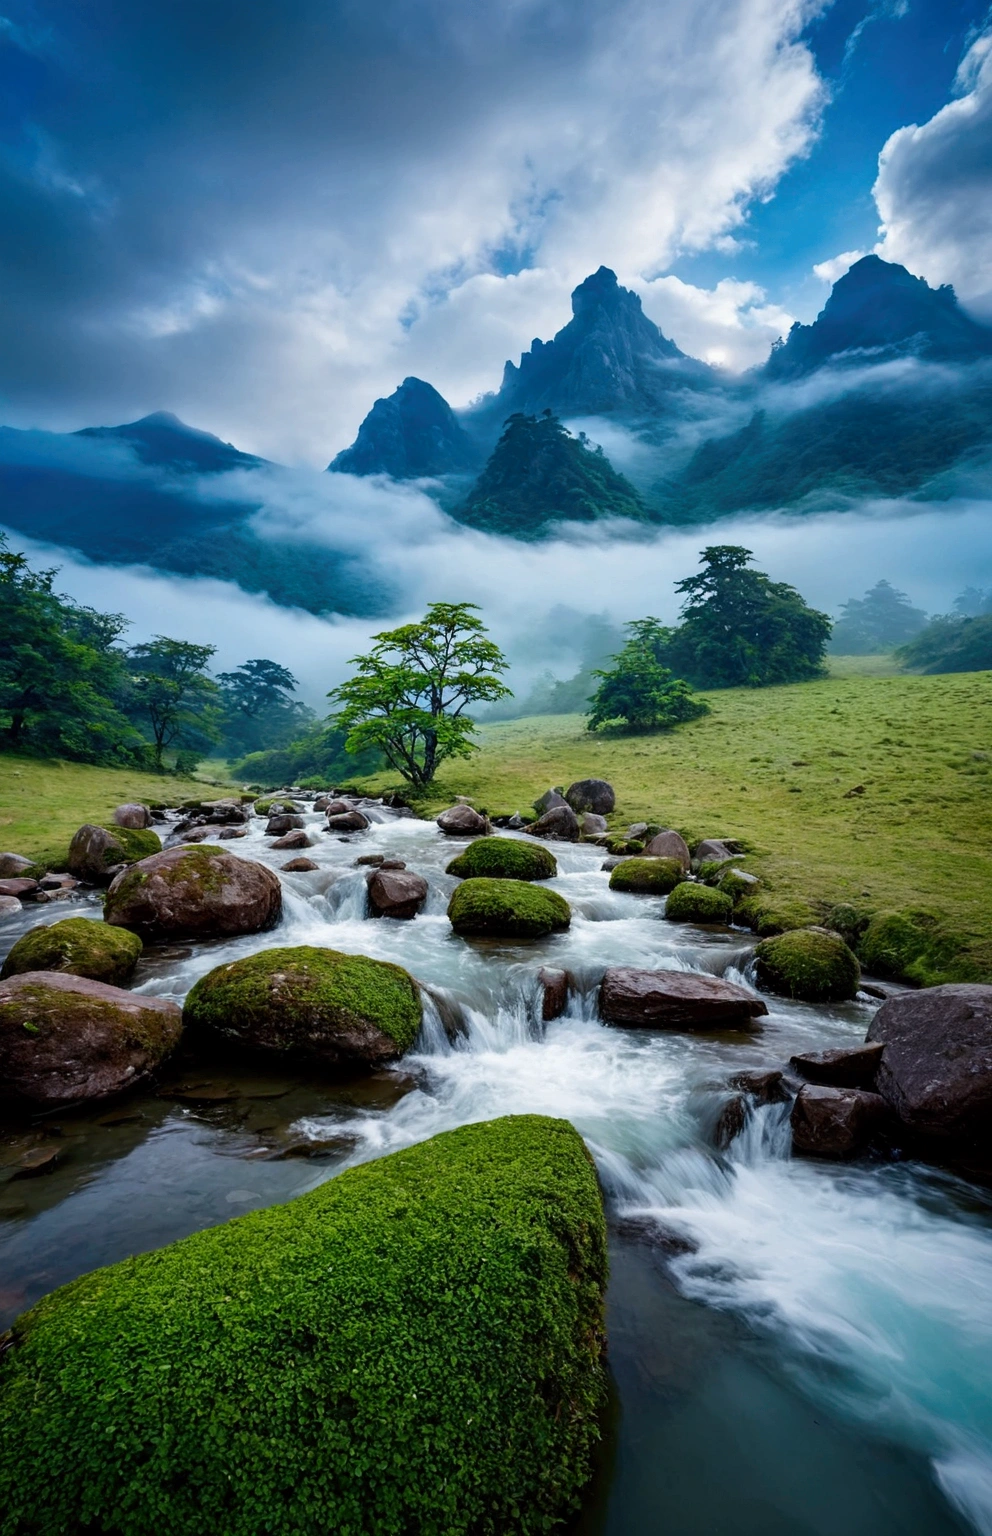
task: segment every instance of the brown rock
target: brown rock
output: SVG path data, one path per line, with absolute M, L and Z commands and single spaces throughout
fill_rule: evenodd
M 580 824 L 574 811 L 567 805 L 556 806 L 547 811 L 528 827 L 528 832 L 532 835 L 547 840 L 578 841 L 580 834 Z
M 122 848 L 110 831 L 103 827 L 91 824 L 84 824 L 75 833 L 70 844 L 68 859 L 68 866 L 71 874 L 91 884 L 109 884 L 122 858 Z
M 205 819 L 214 824 L 245 823 L 251 818 L 251 802 L 243 803 L 237 799 L 226 797 L 218 800 L 201 802 L 200 808 Z
M 883 1044 L 867 1044 L 861 1046 L 831 1049 L 794 1055 L 789 1064 L 810 1082 L 833 1086 L 874 1090 L 877 1071 L 884 1049 Z
M 605 1022 L 627 1026 L 663 1029 L 699 1029 L 749 1026 L 752 1019 L 768 1012 L 763 1001 L 741 986 L 707 975 L 691 972 L 614 967 L 606 970 L 600 991 L 600 1012 Z
M 697 866 L 706 863 L 715 862 L 720 863 L 729 861 L 738 856 L 724 841 L 713 839 L 706 839 L 697 845 L 694 855 L 694 859 Z
M 590 812 L 582 813 L 580 824 L 581 834 L 585 837 L 596 837 L 606 833 L 608 829 L 606 817 Z
M 185 830 L 182 834 L 183 841 L 190 844 L 238 839 L 247 836 L 247 827 L 232 825 L 220 825 L 202 824 L 191 826 L 187 824 Z
M 385 855 L 376 853 L 377 854 L 369 854 L 360 856 L 354 860 L 355 867 L 369 866 L 374 867 L 381 866 L 385 861 Z
M 32 861 L 26 857 L 12 852 L 0 852 L 0 878 L 15 878 L 21 876 L 25 870 L 31 866 Z
M 488 834 L 491 828 L 488 819 L 470 806 L 456 805 L 439 814 L 435 821 L 441 831 L 449 836 L 474 837 Z
M 281 813 L 269 817 L 264 836 L 276 837 L 281 836 L 293 830 L 302 829 L 305 825 L 303 817 L 297 814 Z
M 298 849 L 312 846 L 306 830 L 293 830 L 274 840 L 271 846 L 278 849 Z
M 542 1019 L 546 1022 L 557 1018 L 564 1014 L 568 1004 L 571 979 L 568 972 L 559 968 L 543 967 L 538 971 L 538 981 L 542 988 L 543 997 L 542 1004 Z
M 405 861 L 395 858 L 387 857 L 382 859 L 379 867 L 384 870 L 402 870 L 406 868 Z
M 550 788 L 533 803 L 533 808 L 539 816 L 545 814 L 548 810 L 569 804 L 565 798 L 561 788 Z
M 782 1103 L 788 1100 L 789 1094 L 785 1086 L 781 1069 L 745 1071 L 735 1075 L 731 1080 L 732 1084 L 755 1103 L 762 1106 L 774 1103 Z
M 0 895 L 0 921 L 8 919 L 20 914 L 22 910 L 21 903 L 16 896 Z
M 882 1004 L 869 1027 L 867 1041 L 885 1045 L 876 1080 L 878 1089 L 906 1127 L 919 1135 L 986 1146 L 992 1145 L 992 985 L 952 984 L 899 994 Z
M 679 833 L 670 829 L 657 833 L 644 847 L 644 856 L 672 858 L 678 860 L 684 872 L 688 873 L 691 866 L 691 855 L 687 844 Z
M 0 879 L 0 895 L 21 898 L 36 890 L 39 883 L 33 879 L 24 877 L 18 878 Z
M 324 810 L 328 816 L 347 814 L 355 807 L 349 802 L 340 798 L 332 799 L 324 796 L 325 804 L 320 806 L 315 801 L 314 810 Z
M 41 1176 L 52 1172 L 62 1159 L 62 1148 L 50 1145 L 31 1148 L 23 1153 L 15 1166 L 11 1176 L 11 1180 Z
M 142 1085 L 177 1045 L 181 1031 L 181 1011 L 175 1003 L 161 998 L 142 996 L 91 980 L 59 972 L 26 972 L 0 983 L 0 1096 L 27 1106 L 53 1107 L 101 1099 Z
M 282 912 L 281 886 L 276 874 L 261 864 L 209 846 L 173 848 L 140 861 L 118 875 L 109 888 L 104 919 L 137 932 L 144 940 L 201 939 L 261 931 L 276 924 Z
M 340 833 L 352 833 L 367 830 L 370 824 L 368 818 L 360 811 L 356 809 L 351 809 L 339 814 L 327 815 L 327 827 L 328 831 Z
M 721 1107 L 714 1129 L 713 1136 L 714 1145 L 725 1151 L 744 1129 L 748 1119 L 749 1105 L 747 1095 L 738 1092 L 726 1100 Z
M 791 1120 L 794 1152 L 827 1157 L 847 1157 L 864 1149 L 889 1118 L 888 1106 L 879 1095 L 857 1089 L 818 1085 L 806 1085 L 800 1091 L 793 1105 Z
M 381 866 L 368 877 L 368 890 L 370 906 L 375 917 L 389 917 L 399 919 L 410 919 L 416 916 L 428 894 L 428 883 L 424 878 L 404 868 L 397 870 Z
M 48 873 L 42 877 L 38 884 L 39 891 L 47 891 L 74 890 L 78 888 L 80 882 L 70 875 L 61 873 Z
M 565 800 L 576 813 L 590 812 L 603 816 L 610 814 L 615 808 L 615 794 L 612 786 L 606 780 L 591 778 L 574 782 L 565 792 Z
M 119 826 L 132 829 L 143 829 L 151 826 L 152 820 L 150 809 L 145 805 L 138 803 L 126 803 L 116 807 L 113 813 L 113 821 Z
M 299 857 L 290 860 L 280 867 L 283 872 L 307 872 L 317 870 L 320 866 L 311 859 L 304 857 Z

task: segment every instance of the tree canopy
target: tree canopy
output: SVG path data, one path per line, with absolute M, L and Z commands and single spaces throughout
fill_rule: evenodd
M 588 729 L 595 730 L 608 725 L 620 724 L 631 731 L 646 732 L 668 729 L 707 713 L 709 707 L 696 697 L 690 684 L 674 675 L 661 659 L 669 643 L 671 632 L 653 616 L 627 624 L 629 637 L 622 649 L 614 658 L 616 664 L 611 670 L 597 670 L 593 675 L 602 680 L 590 702 Z
M 327 695 L 339 707 L 329 723 L 346 733 L 346 748 L 352 754 L 379 749 L 392 767 L 418 788 L 429 783 L 442 762 L 451 757 L 466 757 L 478 748 L 471 738 L 475 723 L 464 711 L 473 702 L 494 701 L 510 693 L 500 677 L 508 662 L 474 614 L 476 604 L 431 604 L 423 620 L 372 636 L 376 643 L 369 654 L 351 659 L 358 673 Z
M 269 659 L 258 658 L 247 661 L 233 671 L 217 673 L 221 711 L 221 727 L 225 748 L 236 755 L 283 748 L 315 725 L 317 717 L 310 707 L 292 697 L 298 686 L 297 680 L 288 669 Z
M 851 655 L 878 654 L 888 652 L 912 639 L 926 624 L 926 612 L 913 606 L 906 594 L 896 589 L 886 580 L 881 579 L 860 599 L 851 598 L 841 606 L 841 615 L 834 626 L 829 649 L 838 654 Z
M 897 659 L 905 669 L 931 674 L 935 673 L 992 670 L 992 611 L 973 616 L 944 615 L 934 617 L 926 628 L 896 652 Z

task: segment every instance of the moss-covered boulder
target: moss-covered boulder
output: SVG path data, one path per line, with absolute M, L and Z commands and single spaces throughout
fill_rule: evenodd
M 712 887 L 690 882 L 684 882 L 675 886 L 666 902 L 665 915 L 669 920 L 701 924 L 730 923 L 733 912 L 733 904 L 729 895 Z
M 716 883 L 717 889 L 730 897 L 735 906 L 757 895 L 760 885 L 759 877 L 734 867 L 729 869 L 723 868 Z
M 0 982 L 0 1102 L 29 1109 L 59 1108 L 102 1099 L 142 1086 L 178 1044 L 182 1029 L 180 1008 L 168 999 L 140 995 L 85 978 L 60 972 L 25 972 Z
M 187 996 L 183 1017 L 191 1035 L 207 1035 L 249 1051 L 316 1062 L 333 1067 L 378 1067 L 395 1060 L 412 1046 L 422 1021 L 422 1003 L 417 985 L 402 967 L 368 958 L 309 946 L 269 949 L 214 969 L 198 981 Z
M 18 1320 L 0 1366 L 0 1506 L 5 1530 L 47 1536 L 84 1529 L 143 1536 L 153 1529 L 174 1536 L 322 1536 L 344 1532 L 397 1536 L 502 1531 L 538 1536 L 568 1517 L 589 1477 L 605 1398 L 603 1296 L 606 1278 L 605 1229 L 595 1171 L 579 1136 L 568 1123 L 534 1115 L 471 1125 L 342 1173 L 309 1193 L 90 1274 L 54 1292 Z
M 877 912 L 869 921 L 858 942 L 857 952 L 865 969 L 879 976 L 908 981 L 925 986 L 937 985 L 946 979 L 947 968 L 959 945 L 942 932 L 939 920 L 929 912 L 909 910 Z
M 254 802 L 254 810 L 257 815 L 267 817 L 275 813 L 291 814 L 299 811 L 301 807 L 290 798 L 261 798 Z
M 259 863 L 240 858 L 216 846 L 202 844 L 195 847 L 184 846 L 158 853 L 120 873 L 109 887 L 104 912 L 106 922 L 131 929 L 147 940 L 204 939 L 261 931 L 276 924 L 282 912 L 281 886 L 277 874 Z
M 135 933 L 85 918 L 72 918 L 49 925 L 40 925 L 32 929 L 14 944 L 0 971 L 0 979 L 30 971 L 62 972 L 118 986 L 128 981 L 133 973 L 143 948 L 141 940 Z
M 792 998 L 813 1002 L 841 1001 L 854 999 L 860 986 L 860 968 L 857 958 L 840 937 L 821 930 L 799 928 L 765 940 L 755 950 L 758 982 L 764 988 Z
M 456 932 L 465 936 L 536 938 L 569 928 L 571 912 L 567 901 L 556 892 L 519 880 L 482 878 L 470 878 L 456 888 L 449 901 L 448 916 Z
M 476 840 L 448 864 L 447 873 L 463 878 L 487 877 L 533 881 L 551 878 L 557 875 L 557 863 L 552 853 L 546 847 L 513 839 L 492 836 Z
M 610 876 L 610 888 L 617 891 L 658 895 L 668 895 L 683 878 L 682 866 L 678 858 L 635 856 L 623 860 L 612 869 Z
M 161 850 L 161 842 L 157 834 L 151 830 L 89 824 L 84 824 L 75 833 L 70 844 L 67 857 L 67 869 L 77 878 L 92 884 L 109 884 L 120 865 L 132 864 Z
M 761 938 L 769 937 L 793 930 L 815 925 L 818 921 L 818 915 L 809 904 L 800 898 L 779 896 L 759 891 L 757 895 L 744 898 L 736 906 L 734 919 L 748 927 Z

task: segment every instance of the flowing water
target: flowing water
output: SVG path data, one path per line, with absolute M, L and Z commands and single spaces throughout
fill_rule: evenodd
M 302 1070 L 178 1062 L 158 1090 L 100 1110 L 55 1117 L 5 1138 L 7 1172 L 29 1143 L 59 1150 L 57 1166 L 43 1177 L 10 1180 L 0 1190 L 0 1328 L 41 1294 L 86 1270 L 311 1188 L 341 1169 L 467 1122 L 522 1111 L 565 1116 L 581 1131 L 597 1162 L 611 1220 L 610 1353 L 615 1401 L 598 1476 L 579 1525 L 582 1536 L 664 1532 L 666 1536 L 940 1536 L 976 1530 L 992 1536 L 992 1199 L 973 1185 L 915 1162 L 816 1163 L 790 1158 L 787 1108 L 758 1108 L 726 1153 L 713 1148 L 713 1124 L 735 1070 L 783 1065 L 795 1051 L 862 1040 L 873 1003 L 812 1007 L 767 997 L 770 1013 L 752 1031 L 697 1035 L 606 1029 L 596 1016 L 596 987 L 607 964 L 695 969 L 744 981 L 751 947 L 747 934 L 669 924 L 662 899 L 611 893 L 598 848 L 555 844 L 559 889 L 574 910 L 570 932 L 536 943 L 463 942 L 443 915 L 454 881 L 443 868 L 461 846 L 429 824 L 373 807 L 372 830 L 346 840 L 325 834 L 309 815 L 318 871 L 284 875 L 284 920 L 271 934 L 147 952 L 133 985 L 180 1001 L 197 978 L 221 962 L 270 946 L 317 944 L 399 962 L 433 994 L 418 1046 L 395 1070 L 341 1085 Z M 368 919 L 360 853 L 397 855 L 431 883 L 426 910 L 412 922 Z M 567 968 L 576 983 L 566 1017 L 541 1025 L 537 971 L 542 964 Z M 269 847 L 256 818 L 246 839 L 225 846 L 277 868 L 288 856 Z M 40 917 L 37 908 L 3 931 L 3 948 Z M 81 909 L 55 904 L 40 919 L 51 922 Z

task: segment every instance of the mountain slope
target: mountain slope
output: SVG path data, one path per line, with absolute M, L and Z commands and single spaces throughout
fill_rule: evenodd
M 431 477 L 466 471 L 478 467 L 479 456 L 471 440 L 440 393 L 429 384 L 414 377 L 407 377 L 389 398 L 378 398 L 360 426 L 355 442 L 337 455 L 328 467 L 330 471 L 358 475 L 387 474 L 396 479 Z

